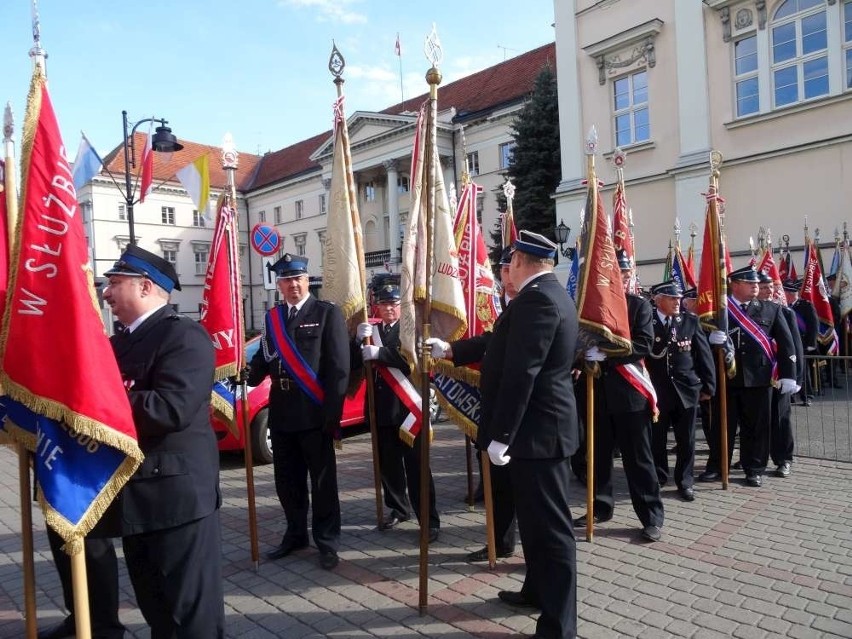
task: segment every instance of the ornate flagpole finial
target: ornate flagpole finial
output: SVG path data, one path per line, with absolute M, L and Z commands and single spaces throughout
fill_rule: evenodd
M 590 128 L 585 140 L 585 144 L 584 151 L 585 155 L 590 156 L 594 156 L 596 153 L 598 142 L 598 137 L 596 128 L 593 124 Z
M 626 159 L 626 154 L 620 147 L 616 147 L 612 157 L 613 164 L 614 164 L 617 170 L 622 170 Z
M 723 157 L 721 152 L 715 150 L 710 152 L 710 166 L 713 177 L 718 178 L 720 173 L 720 168 L 723 161 Z
M 341 77 L 345 67 L 345 60 L 338 48 L 337 48 L 335 43 L 333 40 L 333 47 L 329 58 L 328 67 L 331 74 L 335 77 L 335 82 L 339 79 L 342 81 Z
M 820 230 L 818 226 L 814 230 L 814 240 L 816 244 L 819 244 L 820 238 Z
M 834 233 L 834 237 L 835 243 L 839 243 L 841 238 L 839 228 L 835 226 Z
M 511 202 L 514 198 L 515 193 L 516 189 L 515 185 L 507 178 L 502 188 L 507 201 Z
M 694 221 L 692 222 L 691 222 L 689 226 L 690 232 L 690 237 L 694 239 L 697 235 L 697 232 L 698 226 Z
M 30 50 L 29 54 L 33 61 L 34 65 L 44 67 L 44 62 L 47 56 L 41 45 L 40 36 L 40 20 L 37 0 L 32 0 L 31 9 L 31 15 L 33 42 L 33 46 Z
M 14 121 L 11 103 L 8 101 L 4 110 L 3 127 L 4 142 L 10 142 L 14 133 Z
M 442 47 L 437 32 L 435 23 L 433 23 L 431 32 L 426 38 L 424 44 L 424 53 L 426 58 L 430 63 L 433 68 L 437 68 L 442 61 L 443 57 Z
M 238 153 L 235 146 L 233 138 L 230 132 L 227 132 L 223 137 L 221 158 L 222 162 L 222 168 L 225 170 L 236 170 L 238 166 Z

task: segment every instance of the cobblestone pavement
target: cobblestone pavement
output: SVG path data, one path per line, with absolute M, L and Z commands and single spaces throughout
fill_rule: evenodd
M 672 486 L 664 488 L 666 522 L 661 543 L 643 544 L 620 470 L 614 519 L 597 527 L 594 543 L 578 542 L 580 638 L 614 637 L 772 638 L 852 637 L 852 466 L 847 463 L 798 458 L 789 479 L 768 477 L 761 489 L 746 488 L 735 470 L 727 492 L 718 484 L 697 484 L 695 502 L 681 502 Z M 429 606 L 424 616 L 418 610 L 418 529 L 410 521 L 391 531 L 377 532 L 369 437 L 363 434 L 346 440 L 338 458 L 343 520 L 341 563 L 333 573 L 319 569 L 317 550 L 310 548 L 275 563 L 262 559 L 257 572 L 250 561 L 244 471 L 237 456 L 222 456 L 222 486 L 224 498 L 222 513 L 227 636 L 245 638 L 385 637 L 496 638 L 533 635 L 536 617 L 498 602 L 497 590 L 520 588 L 524 570 L 521 556 L 499 561 L 496 571 L 465 562 L 465 554 L 484 545 L 484 515 L 480 506 L 471 512 L 466 505 L 464 439 L 455 425 L 437 424 L 432 456 L 443 530 L 429 553 Z M 0 497 L 0 639 L 24 636 L 17 460 L 12 450 L 0 449 L 0 476 L 5 489 Z M 63 616 L 61 591 L 50 556 L 41 513 L 34 512 L 38 616 L 43 625 L 57 621 Z M 271 465 L 254 468 L 261 553 L 278 542 L 285 526 L 283 514 L 275 496 Z M 149 637 L 121 562 L 122 618 L 133 638 Z M 584 513 L 585 489 L 579 484 L 573 487 L 573 514 Z M 696 465 L 703 468 L 703 450 Z

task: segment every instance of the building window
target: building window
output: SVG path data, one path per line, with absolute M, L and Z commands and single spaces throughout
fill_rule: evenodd
M 177 251 L 172 249 L 163 249 L 163 259 L 172 264 L 172 265 L 176 265 L 177 261 Z
M 843 33 L 845 68 L 845 89 L 852 89 L 852 0 L 847 0 L 843 6 Z
M 471 177 L 479 176 L 479 160 L 478 151 L 473 151 L 475 152 L 468 153 L 466 157 L 466 166 L 468 173 Z
M 776 10 L 770 32 L 772 83 L 775 108 L 826 95 L 829 91 L 827 20 L 825 1 L 821 0 L 787 0 Z
M 259 215 L 259 220 L 262 224 L 266 222 L 266 214 L 265 210 L 261 210 L 258 215 Z
M 297 200 L 295 203 L 295 219 L 302 219 L 304 212 L 304 200 Z
M 371 202 L 375 201 L 376 197 L 376 191 L 374 183 L 371 181 L 364 184 L 364 198 L 366 202 Z
M 195 243 L 193 246 L 194 259 L 195 263 L 195 275 L 206 275 L 209 259 L 209 252 L 210 246 L 206 243 Z
M 319 212 L 322 215 L 327 213 L 327 203 L 326 194 L 322 193 L 324 194 L 319 194 L 318 198 Z
M 507 143 L 499 144 L 500 163 L 500 169 L 507 169 L 510 163 L 515 146 L 515 142 L 511 142 Z
M 306 241 L 307 237 L 306 234 L 301 234 L 293 236 L 294 241 L 296 250 L 296 254 L 299 256 L 306 256 Z
M 739 117 L 759 112 L 759 93 L 757 43 L 757 37 L 753 35 L 737 41 L 734 46 L 736 113 Z
M 616 146 L 625 146 L 650 140 L 650 129 L 648 101 L 647 71 L 643 70 L 618 78 L 613 82 L 614 102 L 614 126 L 616 142 Z
M 118 207 L 118 219 L 121 221 L 126 221 L 127 219 L 127 215 L 126 208 L 125 204 L 119 204 Z
M 276 206 L 275 208 L 274 206 L 274 216 L 275 224 L 277 225 L 282 223 L 281 208 L 280 206 Z
M 398 193 L 408 193 L 410 190 L 410 184 L 409 177 L 404 175 L 400 175 L 397 179 L 397 187 Z
M 194 208 L 193 213 L 193 226 L 203 228 L 206 226 L 204 215 L 200 212 Z
M 174 207 L 161 207 L 161 223 L 165 225 L 175 225 L 175 211 Z

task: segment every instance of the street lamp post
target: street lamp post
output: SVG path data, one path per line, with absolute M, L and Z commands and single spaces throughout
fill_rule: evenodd
M 570 247 L 564 249 L 564 245 L 567 241 L 571 231 L 571 228 L 565 224 L 563 220 L 560 220 L 560 224 L 555 227 L 555 238 L 560 247 L 560 251 L 563 257 L 569 259 L 573 259 L 573 249 Z
M 159 118 L 147 118 L 140 120 L 133 125 L 128 136 L 128 127 L 127 110 L 122 110 L 123 122 L 123 140 L 125 167 L 125 198 L 129 232 L 130 244 L 136 244 L 134 224 L 134 200 L 135 196 L 131 180 L 131 170 L 135 168 L 135 148 L 134 137 L 137 127 L 144 123 L 151 122 L 157 122 L 161 125 L 156 128 L 151 140 L 152 151 L 170 153 L 178 151 L 183 148 L 167 125 L 167 120 Z

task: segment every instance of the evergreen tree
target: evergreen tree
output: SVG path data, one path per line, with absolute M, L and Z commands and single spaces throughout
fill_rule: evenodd
M 555 212 L 555 201 L 551 198 L 561 179 L 561 163 L 556 75 L 548 63 L 542 70 L 536 79 L 533 90 L 524 107 L 512 125 L 512 137 L 515 145 L 508 166 L 507 175 L 516 188 L 513 206 L 516 227 L 540 233 L 554 240 Z M 499 236 L 492 231 L 491 237 L 498 244 L 491 252 L 492 260 L 499 259 Z M 498 206 L 501 211 L 505 211 L 506 203 L 501 187 L 497 193 Z

